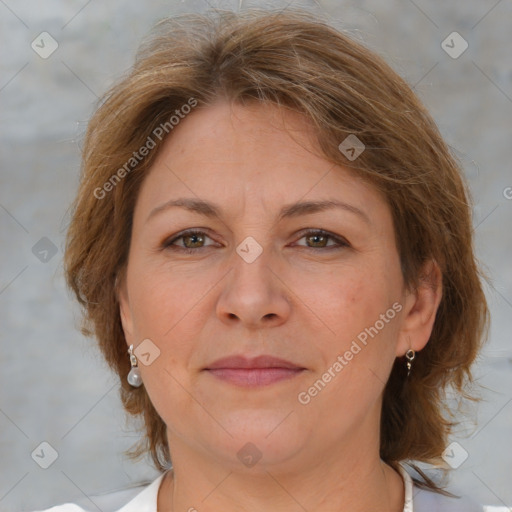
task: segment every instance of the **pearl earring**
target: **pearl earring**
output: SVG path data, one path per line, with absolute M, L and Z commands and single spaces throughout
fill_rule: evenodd
M 128 374 L 127 379 L 129 384 L 133 387 L 137 388 L 142 385 L 142 379 L 138 365 L 137 359 L 133 352 L 133 344 L 130 346 L 128 351 L 130 359 L 131 368 Z

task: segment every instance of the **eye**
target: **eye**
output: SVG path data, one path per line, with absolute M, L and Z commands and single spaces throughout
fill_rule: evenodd
M 186 253 L 190 253 L 208 246 L 203 244 L 207 238 L 211 239 L 204 231 L 196 230 L 187 230 L 170 239 L 165 240 L 162 244 L 162 248 L 167 249 L 178 250 Z M 182 240 L 183 245 L 177 245 L 176 242 Z
M 310 229 L 303 233 L 301 239 L 305 238 L 307 240 L 311 243 L 317 245 L 311 246 L 306 246 L 306 248 L 313 249 L 322 249 L 324 248 L 329 250 L 334 249 L 339 249 L 345 247 L 350 247 L 350 244 L 344 239 L 322 230 L 314 230 Z M 335 241 L 333 245 L 327 245 L 329 240 Z
M 205 245 L 205 239 L 213 240 L 204 232 L 196 229 L 192 229 L 180 233 L 172 238 L 165 240 L 162 244 L 163 249 L 177 250 L 186 253 L 190 254 L 200 249 L 203 249 L 215 244 Z M 312 246 L 299 244 L 295 244 L 309 249 L 324 249 L 328 250 L 339 249 L 346 247 L 350 247 L 350 244 L 344 239 L 322 230 L 316 229 L 311 229 L 302 233 L 301 239 L 305 239 L 314 245 Z M 333 244 L 328 245 L 328 241 L 333 241 Z M 182 244 L 177 244 L 180 240 Z

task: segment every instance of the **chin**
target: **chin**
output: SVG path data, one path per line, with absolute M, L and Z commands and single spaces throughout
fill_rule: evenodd
M 298 415 L 283 408 L 276 408 L 275 410 L 267 411 L 256 410 L 252 411 L 239 411 L 228 418 L 219 418 L 219 421 L 231 436 L 222 434 L 216 442 L 212 442 L 211 432 L 205 433 L 210 447 L 215 446 L 216 451 L 220 451 L 217 456 L 228 459 L 239 471 L 241 463 L 254 470 L 257 466 L 261 468 L 282 464 L 291 459 L 307 445 L 309 437 L 303 425 L 299 425 Z

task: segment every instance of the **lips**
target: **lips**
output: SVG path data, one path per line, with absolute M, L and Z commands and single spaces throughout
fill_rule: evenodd
M 292 378 L 300 374 L 306 369 L 291 362 L 278 358 L 264 355 L 249 359 L 243 356 L 232 356 L 218 360 L 211 364 L 205 369 L 208 373 L 221 380 L 232 384 L 244 387 L 255 387 L 267 385 Z
M 206 370 L 221 369 L 261 369 L 276 368 L 297 370 L 304 369 L 304 368 L 293 363 L 292 362 L 266 355 L 262 355 L 254 358 L 247 358 L 243 356 L 232 356 L 217 360 L 204 369 Z

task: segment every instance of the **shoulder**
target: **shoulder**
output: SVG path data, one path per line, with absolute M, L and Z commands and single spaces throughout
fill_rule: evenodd
M 467 497 L 448 497 L 431 491 L 415 488 L 414 489 L 413 508 L 414 512 L 484 512 L 486 509 L 481 505 Z
M 100 510 L 103 512 L 157 512 L 157 502 L 158 492 L 165 473 L 163 473 L 150 484 L 103 495 L 89 497 L 84 504 L 67 503 L 43 510 L 34 512 L 90 512 Z

